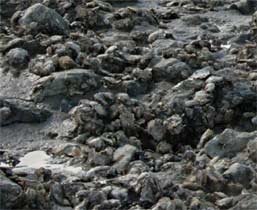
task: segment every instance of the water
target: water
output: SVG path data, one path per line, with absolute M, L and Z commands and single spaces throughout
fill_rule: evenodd
M 30 169 L 38 169 L 42 167 L 48 169 L 52 170 L 52 172 L 63 172 L 72 174 L 76 174 L 82 171 L 82 168 L 80 167 L 68 166 L 65 164 L 53 164 L 51 163 L 52 159 L 52 157 L 47 154 L 43 151 L 34 151 L 27 154 L 23 157 L 20 159 L 20 163 L 17 165 L 16 165 L 15 169 L 20 170 L 29 168 Z

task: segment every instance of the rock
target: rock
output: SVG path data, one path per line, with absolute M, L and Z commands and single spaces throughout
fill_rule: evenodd
M 169 117 L 165 122 L 164 120 L 164 124 L 171 135 L 176 135 L 180 134 L 183 130 L 185 126 L 183 123 L 183 119 L 178 115 L 176 114 Z
M 92 168 L 85 173 L 81 175 L 83 176 L 81 178 L 86 181 L 92 180 L 98 177 L 107 177 L 108 173 L 111 169 L 111 167 L 109 166 L 97 166 L 93 168 Z
M 229 168 L 229 169 L 224 172 L 223 175 L 227 180 L 237 183 L 239 183 L 248 188 L 251 181 L 254 177 L 254 170 L 250 167 L 246 165 L 238 163 L 233 163 Z
M 132 161 L 136 153 L 137 149 L 135 146 L 129 145 L 128 144 L 119 148 L 114 152 L 113 157 L 113 161 L 115 161 L 114 168 L 116 168 L 118 172 L 122 172 L 125 171 L 130 162 Z
M 195 25 L 199 25 L 205 22 L 208 22 L 209 21 L 207 17 L 203 17 L 199 15 L 194 15 L 190 16 L 184 17 L 181 19 L 188 25 L 192 25 L 190 26 Z
M 90 190 L 88 190 L 78 191 L 76 197 L 80 197 L 80 199 L 85 199 L 87 202 L 87 206 L 88 208 L 93 209 L 93 207 L 102 203 L 107 200 L 106 195 L 105 196 L 104 192 L 92 189 Z
M 3 54 L 5 54 L 9 52 L 11 50 L 16 48 L 20 48 L 26 50 L 29 54 L 30 56 L 34 56 L 38 54 L 38 53 L 42 54 L 45 53 L 45 46 L 43 46 L 40 42 L 40 40 L 36 39 L 31 39 L 27 40 L 22 38 L 15 38 L 11 40 L 6 44 L 4 45 L 2 50 Z
M 36 57 L 37 58 L 35 58 L 31 60 L 29 68 L 30 72 L 39 76 L 44 77 L 42 76 L 47 76 L 56 71 L 57 62 L 53 59 L 44 59 Z
M 246 147 L 248 142 L 252 140 L 256 137 L 257 133 L 257 132 L 248 133 L 246 132 L 240 132 L 230 129 L 225 129 L 222 133 L 216 136 L 208 142 L 205 146 L 205 150 L 209 156 L 213 157 L 217 156 L 222 158 L 223 157 L 227 157 L 231 158 L 235 156 L 238 152 L 242 152 Z
M 126 0 L 0 0 L 0 50 L 2 58 L 0 73 L 0 154 L 0 209 L 107 210 L 184 210 L 255 209 L 257 187 L 256 173 L 257 153 L 256 113 L 257 89 L 257 25 L 256 0 L 162 0 L 156 1 Z M 42 152 L 47 154 L 30 158 L 19 158 L 28 153 L 35 154 Z M 18 78 L 7 72 L 21 73 Z
M 67 145 L 63 148 L 63 153 L 67 156 L 72 157 L 76 157 L 80 156 L 82 152 L 80 146 L 78 145 L 69 144 Z
M 247 144 L 247 148 L 248 154 L 250 159 L 256 163 L 257 161 L 257 139 L 256 139 L 252 141 L 251 141 Z
M 111 194 L 112 198 L 120 200 L 121 203 L 129 201 L 128 200 L 128 190 L 123 188 L 115 187 L 114 187 L 111 192 Z
M 26 68 L 30 60 L 30 57 L 28 53 L 25 49 L 19 48 L 14 48 L 9 51 L 6 56 L 8 64 L 15 68 L 20 69 Z
M 34 100 L 38 101 L 42 101 L 52 97 L 58 96 L 69 96 L 80 95 L 84 93 L 87 93 L 95 89 L 100 85 L 98 76 L 89 70 L 81 69 L 73 69 L 63 72 L 57 72 L 50 75 L 51 76 L 43 77 L 42 79 L 38 80 L 32 92 L 32 96 Z
M 77 66 L 75 62 L 68 56 L 61 56 L 58 60 L 59 66 L 61 69 L 62 70 L 66 70 L 74 68 Z
M 232 5 L 231 7 L 232 9 L 236 9 L 241 13 L 245 15 L 253 14 L 255 12 L 256 6 L 257 6 L 256 1 L 252 0 L 241 0 L 237 3 Z
M 106 149 L 99 152 L 95 152 L 94 150 L 91 150 L 88 155 L 88 163 L 92 166 L 103 166 L 110 165 L 112 163 L 113 149 L 114 148 L 108 147 Z
M 21 208 L 25 205 L 24 201 L 25 197 L 24 193 L 21 187 L 22 186 L 20 186 L 9 179 L 0 171 L 0 205 L 1 209 L 10 209 Z
M 108 141 L 108 139 L 106 139 L 103 137 L 98 137 L 96 138 L 88 139 L 87 142 L 88 145 L 95 148 L 97 151 L 101 151 L 102 149 L 106 148 L 107 144 L 111 141 Z
M 211 67 L 205 67 L 205 68 L 198 70 L 193 73 L 191 77 L 193 79 L 205 79 L 209 76 L 211 75 L 212 69 Z
M 128 61 L 124 55 L 114 46 L 113 46 L 107 49 L 107 53 L 103 54 L 98 56 L 98 60 L 99 58 L 101 63 L 103 69 L 104 69 L 112 73 L 122 73 L 129 64 Z M 114 48 L 114 50 L 112 49 L 110 49 L 110 48 Z
M 39 109 L 34 106 L 30 104 L 23 103 L 17 102 L 16 103 L 10 102 L 6 100 L 0 99 L 0 114 L 1 112 L 0 121 L 0 126 L 4 126 L 9 125 L 13 123 L 40 123 L 46 121 L 51 115 L 52 114 L 48 111 L 43 109 Z
M 156 150 L 160 153 L 163 154 L 170 153 L 172 150 L 172 145 L 164 141 L 161 141 L 157 146 Z
M 207 129 L 202 135 L 200 139 L 200 141 L 198 145 L 197 144 L 197 148 L 199 148 L 199 149 L 203 147 L 204 147 L 204 146 L 208 141 L 214 137 L 214 133 L 211 129 Z
M 227 197 L 229 198 L 224 198 L 217 201 L 216 204 L 221 208 L 227 208 L 227 209 L 233 206 L 234 204 L 234 199 L 231 197 Z
M 238 209 L 243 210 L 256 209 L 257 207 L 257 195 L 255 194 L 248 194 L 240 196 L 237 198 L 238 202 L 235 206 L 229 209 L 230 210 L 236 210 Z
M 158 182 L 158 181 L 155 176 L 151 173 L 142 173 L 138 178 L 136 190 L 140 193 L 140 198 L 139 200 L 142 206 L 146 208 L 148 208 L 154 204 L 160 196 L 161 192 Z
M 38 32 L 40 32 L 52 35 L 64 35 L 68 34 L 68 26 L 64 19 L 56 12 L 54 10 L 47 7 L 39 3 L 37 3 L 26 9 L 19 21 L 20 26 L 26 29 L 35 30 Z
M 165 80 L 173 82 L 174 81 L 179 81 L 183 79 L 188 77 L 191 73 L 191 70 L 189 66 L 185 63 L 178 60 L 174 58 L 170 58 L 168 59 L 163 59 L 153 67 L 152 73 L 153 75 L 153 79 L 158 80 Z
M 162 197 L 164 198 L 161 198 L 155 206 L 154 206 L 152 210 L 168 210 L 174 208 L 174 205 L 170 198 L 166 197 Z
M 105 200 L 103 203 L 96 206 L 95 207 L 96 210 L 107 209 L 117 209 L 121 208 L 121 204 L 119 200 L 117 199 L 108 199 L 110 200 Z
M 162 121 L 160 119 L 157 119 L 153 120 L 149 122 L 148 123 L 147 127 L 147 131 L 157 142 L 161 141 L 164 136 L 166 132 L 166 130 L 164 126 Z

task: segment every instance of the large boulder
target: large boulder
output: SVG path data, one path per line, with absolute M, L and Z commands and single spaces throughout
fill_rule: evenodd
M 210 156 L 213 157 L 217 156 L 222 158 L 225 157 L 231 158 L 233 157 L 239 152 L 243 151 L 246 147 L 249 141 L 253 140 L 257 137 L 257 132 L 250 132 L 252 133 L 244 132 L 240 132 L 230 129 L 225 129 L 222 133 L 216 136 L 212 139 L 206 144 L 205 149 L 206 153 Z
M 20 186 L 9 179 L 0 171 L 0 209 L 11 209 L 22 208 L 23 205 L 24 195 L 22 188 Z
M 0 98 L 0 126 L 5 126 L 14 123 L 38 123 L 46 121 L 51 114 L 50 112 L 44 109 L 40 109 L 28 103 L 21 102 L 15 101 L 16 102 L 10 101 L 8 101 Z
M 34 100 L 38 101 L 42 101 L 47 98 L 60 96 L 61 97 L 69 96 L 82 95 L 94 89 L 98 88 L 100 83 L 99 81 L 99 77 L 94 73 L 90 70 L 80 69 L 72 69 L 67 71 L 54 73 L 49 76 L 41 78 L 37 83 L 32 92 L 32 96 Z
M 251 181 L 254 177 L 254 170 L 250 167 L 244 164 L 237 163 L 233 163 L 229 168 L 229 169 L 224 172 L 223 176 L 227 179 L 234 182 L 239 183 L 247 187 L 248 187 Z
M 60 34 L 60 35 L 69 33 L 68 32 L 68 25 L 62 17 L 62 16 L 52 9 L 49 8 L 39 3 L 33 5 L 27 9 L 19 20 L 19 23 L 23 28 L 28 29 L 32 28 L 38 32 L 42 32 L 48 34 Z

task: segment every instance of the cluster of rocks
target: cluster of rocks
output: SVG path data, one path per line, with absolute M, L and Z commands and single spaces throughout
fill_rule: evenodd
M 257 64 L 256 60 L 257 46 L 257 2 L 253 0 L 157 0 L 152 2 L 140 0 L 24 0 L 20 1 L 0 0 L 0 16 L 1 20 L 0 29 L 1 72 L 0 81 L 0 131 L 3 142 L 0 146 L 0 209 L 36 209 L 95 210 L 118 209 L 142 210 L 146 209 L 159 210 L 217 210 L 221 209 L 238 210 L 257 210 Z M 53 142 L 29 149 L 30 151 L 43 149 L 52 159 L 55 164 L 64 164 L 68 167 L 80 168 L 75 172 L 44 167 L 32 167 L 18 168 L 19 158 L 28 150 L 18 151 L 17 135 L 8 135 L 15 132 L 23 138 L 25 127 L 37 124 L 38 134 L 32 135 L 32 140 L 27 141 L 25 137 L 19 144 L 28 145 L 42 137 Z M 17 83 L 22 85 L 19 89 L 15 90 Z M 61 123 L 57 116 L 62 116 Z

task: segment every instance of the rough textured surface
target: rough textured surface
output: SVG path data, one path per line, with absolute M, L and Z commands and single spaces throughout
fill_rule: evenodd
M 248 0 L 74 0 L 0 0 L 0 181 L 0 209 L 83 210 L 223 210 L 255 210 L 257 191 L 257 58 L 257 1 Z

